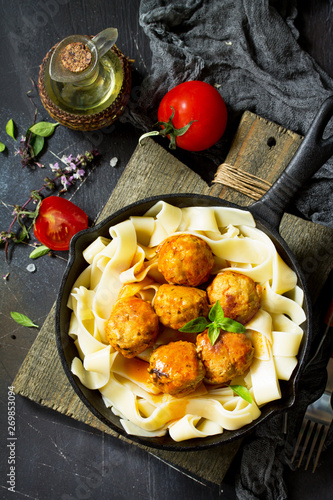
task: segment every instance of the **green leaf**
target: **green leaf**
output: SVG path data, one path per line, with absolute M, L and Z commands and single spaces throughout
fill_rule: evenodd
M 208 327 L 209 323 L 205 317 L 198 317 L 190 321 L 185 325 L 179 329 L 179 331 L 187 333 L 199 333 L 203 331 Z
M 30 253 L 29 258 L 34 259 L 38 258 L 50 252 L 50 250 L 47 246 L 43 245 L 41 245 L 37 247 Z
M 210 311 L 209 315 L 209 319 L 213 322 L 220 328 L 226 331 L 236 333 L 246 333 L 246 328 L 242 324 L 230 318 L 226 318 L 224 315 L 224 312 L 218 300 L 214 305 Z
M 26 315 L 16 312 L 10 312 L 11 316 L 14 321 L 23 326 L 39 328 L 39 326 L 33 323 Z
M 229 318 L 224 318 L 223 322 L 218 324 L 223 330 L 234 333 L 244 333 L 247 331 L 246 330 L 245 326 L 238 322 Z
M 19 235 L 16 240 L 17 243 L 20 243 L 26 239 L 29 239 L 29 232 L 27 228 L 21 223 L 19 217 L 17 220 L 19 223 L 22 229 Z
M 6 126 L 6 130 L 7 134 L 11 137 L 16 141 L 15 132 L 15 128 L 14 123 L 12 119 L 11 119 L 7 122 Z
M 220 333 L 220 328 L 216 325 L 215 321 L 208 326 L 208 336 L 212 346 L 213 346 L 218 338 Z
M 208 336 L 213 346 L 219 336 L 221 329 L 228 332 L 237 333 L 245 333 L 246 329 L 243 325 L 236 321 L 225 317 L 224 313 L 219 301 L 217 301 L 210 310 L 208 317 L 211 322 L 210 322 L 204 317 L 199 317 L 192 320 L 182 327 L 178 331 L 189 333 L 199 333 L 203 331 L 208 327 Z
M 209 319 L 218 323 L 222 323 L 225 317 L 224 314 L 223 310 L 218 300 L 216 302 L 211 309 L 209 313 Z
M 53 123 L 47 122 L 39 122 L 28 129 L 34 134 L 44 137 L 48 137 L 52 135 L 55 129 L 59 124 L 58 122 Z
M 1 141 L 0 143 L 0 152 L 3 152 L 4 151 L 6 147 L 5 144 L 4 145 Z
M 249 391 L 245 386 L 239 385 L 230 385 L 229 387 L 239 396 L 249 403 L 252 404 L 253 401 L 251 395 Z
M 43 136 L 32 134 L 30 141 L 31 153 L 32 157 L 37 157 L 38 155 L 42 150 L 44 146 L 45 140 Z

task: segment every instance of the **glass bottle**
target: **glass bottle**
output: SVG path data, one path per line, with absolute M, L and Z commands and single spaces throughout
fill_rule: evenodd
M 108 28 L 92 38 L 82 35 L 73 35 L 66 38 L 57 45 L 48 62 L 44 76 L 45 87 L 49 97 L 55 104 L 66 112 L 84 115 L 95 114 L 109 107 L 118 95 L 123 83 L 123 73 L 120 60 L 111 49 L 118 38 L 118 30 L 114 28 Z

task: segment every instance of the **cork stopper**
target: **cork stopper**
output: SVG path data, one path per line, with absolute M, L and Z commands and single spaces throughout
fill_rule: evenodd
M 74 42 L 65 46 L 65 47 L 61 53 L 61 62 L 65 68 L 73 73 L 78 73 L 83 71 L 88 68 L 92 59 L 92 55 L 90 50 L 84 43 L 80 42 Z

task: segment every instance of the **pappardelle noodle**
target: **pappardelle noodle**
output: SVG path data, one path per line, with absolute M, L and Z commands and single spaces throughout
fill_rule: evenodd
M 281 258 L 269 237 L 257 228 L 250 212 L 227 207 L 194 207 L 178 208 L 163 201 L 159 201 L 142 216 L 134 216 L 110 228 L 110 238 L 99 237 L 84 250 L 83 255 L 88 265 L 77 279 L 70 294 L 68 306 L 72 311 L 69 334 L 74 340 L 79 355 L 72 362 L 71 370 L 87 388 L 100 391 L 105 404 L 119 417 L 122 426 L 128 434 L 153 437 L 169 434 L 173 440 L 178 441 L 219 434 L 225 429 L 236 430 L 259 418 L 261 405 L 281 398 L 279 380 L 289 380 L 297 362 L 297 357 L 303 333 L 301 326 L 306 318 L 302 307 L 303 292 L 297 285 L 297 276 Z M 246 325 L 246 335 L 251 341 L 254 348 L 253 363 L 243 376 L 234 378 L 230 384 L 245 386 L 251 394 L 252 403 L 247 402 L 228 386 L 215 386 L 202 382 L 192 394 L 178 398 L 161 392 L 150 380 L 147 369 L 152 348 L 131 359 L 126 358 L 112 347 L 106 338 L 105 327 L 114 305 L 119 298 L 135 296 L 152 303 L 159 288 L 165 281 L 158 269 L 158 256 L 155 248 L 169 236 L 182 233 L 195 235 L 207 242 L 214 255 L 213 275 L 228 270 L 244 274 L 262 286 L 260 309 Z M 162 326 L 154 346 L 186 338 L 186 334 Z

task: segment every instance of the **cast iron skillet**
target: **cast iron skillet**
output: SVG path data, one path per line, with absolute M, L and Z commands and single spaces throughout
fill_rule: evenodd
M 56 307 L 56 335 L 57 345 L 62 363 L 67 376 L 74 389 L 85 405 L 103 422 L 112 429 L 134 441 L 150 447 L 180 451 L 198 450 L 226 443 L 246 435 L 267 418 L 292 406 L 295 401 L 297 384 L 303 364 L 306 358 L 311 338 L 311 305 L 305 279 L 298 263 L 290 250 L 278 232 L 279 224 L 285 209 L 300 188 L 333 154 L 333 136 L 323 139 L 324 131 L 333 113 L 333 95 L 324 102 L 294 157 L 281 176 L 267 193 L 257 202 L 246 208 L 238 206 L 214 197 L 195 194 L 177 194 L 157 196 L 136 202 L 114 213 L 95 227 L 83 231 L 74 236 L 71 242 L 68 263 L 61 284 Z M 126 219 L 131 215 L 142 215 L 160 199 L 178 207 L 195 206 L 228 206 L 251 211 L 259 229 L 264 231 L 272 240 L 281 256 L 296 273 L 298 277 L 298 283 L 305 293 L 304 307 L 307 319 L 303 326 L 305 332 L 298 356 L 299 362 L 288 382 L 281 382 L 282 399 L 266 404 L 262 409 L 261 416 L 254 422 L 236 431 L 225 431 L 220 435 L 199 439 L 193 439 L 179 443 L 175 442 L 168 436 L 157 438 L 144 438 L 133 436 L 127 436 L 116 416 L 104 404 L 99 392 L 86 389 L 70 371 L 71 362 L 78 354 L 73 341 L 68 335 L 68 329 L 71 313 L 66 304 L 73 285 L 77 277 L 87 265 L 82 256 L 82 251 L 99 236 L 109 237 L 108 228 Z

